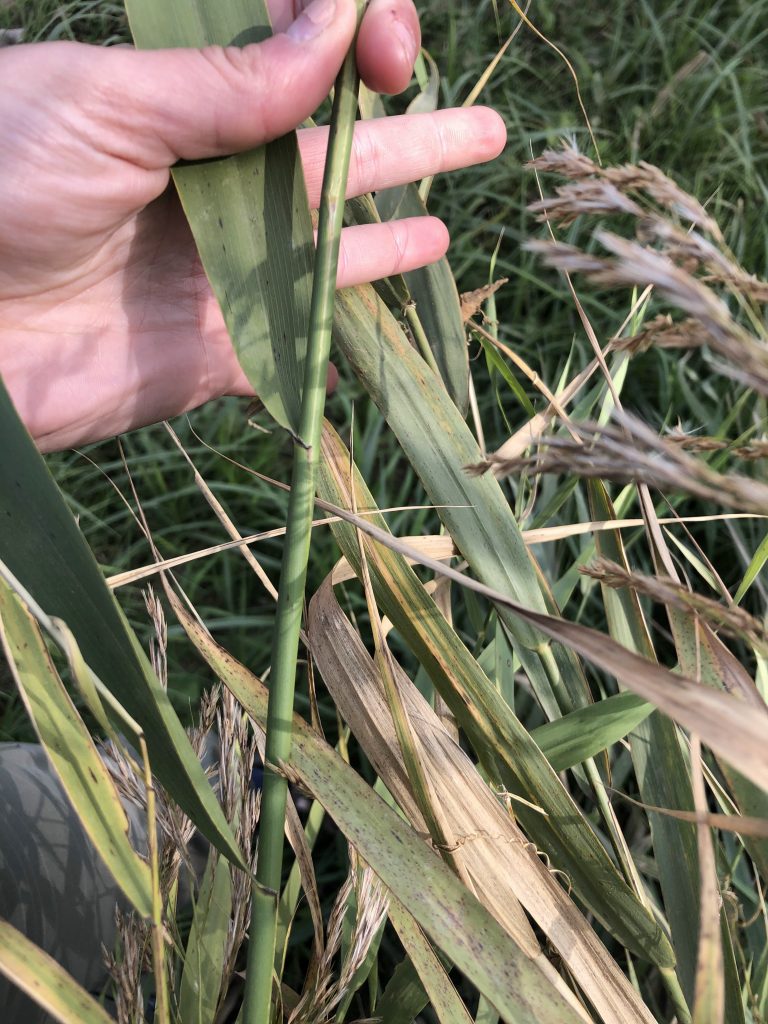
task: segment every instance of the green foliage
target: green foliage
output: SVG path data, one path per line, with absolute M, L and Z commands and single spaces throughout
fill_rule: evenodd
M 341 296 L 336 326 L 341 382 L 325 413 L 354 455 L 336 437 L 334 460 L 327 457 L 320 494 L 333 504 L 365 510 L 412 506 L 385 519 L 394 536 L 449 534 L 474 577 L 534 610 L 596 629 L 622 646 L 691 679 L 676 710 L 673 675 L 665 674 L 667 716 L 616 685 L 619 664 L 563 624 L 560 644 L 521 620 L 509 608 L 442 583 L 430 597 L 426 570 L 408 567 L 403 555 L 362 541 L 348 522 L 314 529 L 307 596 L 335 594 L 350 632 L 333 653 L 349 674 L 326 679 L 336 703 L 318 685 L 334 658 L 315 656 L 321 671 L 299 681 L 294 749 L 275 768 L 314 798 L 302 853 L 312 850 L 314 875 L 297 859 L 279 903 L 280 1004 L 301 1023 L 320 1011 L 397 1022 L 424 1020 L 428 1001 L 438 1020 L 512 1020 L 761 1022 L 768 1011 L 768 924 L 766 917 L 765 763 L 754 743 L 765 720 L 765 653 L 743 629 L 728 637 L 700 604 L 696 613 L 643 590 L 578 573 L 599 554 L 627 573 L 679 579 L 731 612 L 731 598 L 762 622 L 766 609 L 764 521 L 754 518 L 712 519 L 713 502 L 687 497 L 683 489 L 597 479 L 584 484 L 568 464 L 544 476 L 533 462 L 499 481 L 465 471 L 548 407 L 536 378 L 561 395 L 594 356 L 585 320 L 599 343 L 638 333 L 669 306 L 655 294 L 637 305 L 641 285 L 612 294 L 574 282 L 576 293 L 521 245 L 540 231 L 526 206 L 554 188 L 522 164 L 567 137 L 589 152 L 589 138 L 566 67 L 535 33 L 522 29 L 480 96 L 507 118 L 511 143 L 500 161 L 436 180 L 428 204 L 452 229 L 451 265 L 461 291 L 511 278 L 484 308 L 493 330 L 533 371 L 524 377 L 486 340 L 468 345 L 479 413 L 465 420 L 465 359 L 447 267 L 408 279 L 427 330 L 447 393 L 402 332 L 401 287 L 361 290 Z M 750 272 L 768 263 L 768 227 L 755 212 L 768 197 L 764 152 L 768 123 L 764 60 L 768 1 L 724 0 L 706 9 L 690 0 L 575 6 L 545 2 L 528 15 L 572 60 L 605 166 L 647 160 L 699 198 L 723 228 L 726 256 Z M 105 576 L 152 561 L 149 544 L 121 501 L 133 482 L 161 556 L 183 554 L 226 539 L 164 431 L 151 427 L 124 440 L 124 456 L 112 442 L 47 460 Z M 216 642 L 173 597 L 178 622 L 169 628 L 169 691 L 160 716 L 181 745 L 177 712 L 188 725 L 197 719 L 200 694 L 218 675 L 252 716 L 256 744 L 267 719 L 267 691 L 256 674 L 268 670 L 275 606 L 236 551 L 184 564 L 176 576 Z M 662 347 L 608 356 L 611 381 L 598 370 L 567 408 L 573 421 L 608 420 L 618 401 L 661 433 L 673 429 L 730 443 L 694 457 L 728 480 L 741 446 L 765 436 L 765 381 L 722 376 L 719 355 L 706 345 L 680 351 Z M 196 466 L 243 535 L 284 525 L 285 495 L 248 469 L 285 479 L 291 441 L 263 414 L 253 431 L 241 403 L 230 399 L 198 411 L 177 428 Z M 186 934 L 173 871 L 162 891 L 174 941 L 169 974 L 181 1023 L 221 1023 L 245 929 L 237 917 L 244 876 L 213 855 L 196 896 L 191 930 Z M 503 1 L 440 0 L 423 6 L 424 40 L 440 71 L 440 106 L 462 102 L 517 21 Z M 42 588 L 59 556 L 112 625 L 102 659 L 123 646 L 124 704 L 148 691 L 149 670 L 93 572 L 71 535 L 75 529 L 28 450 L 17 463 L 34 475 L 37 530 L 66 525 L 67 543 L 45 547 Z M 2 27 L 23 25 L 29 38 L 123 39 L 127 28 L 121 10 L 104 0 L 40 1 L 2 7 Z M 389 711 L 362 643 L 372 646 L 368 597 L 394 625 L 384 648 L 422 753 L 385 740 Z M 336 893 L 341 845 L 325 836 L 324 811 L 397 899 L 382 933 L 372 892 Z M 243 303 L 252 296 L 248 253 L 237 267 L 215 258 L 245 193 L 235 181 L 223 226 L 198 239 L 215 286 L 234 273 Z M 728 749 L 718 747 L 714 716 L 699 719 L 712 741 L 703 760 L 704 801 L 687 731 L 701 707 L 729 709 Z M 720 293 L 738 324 L 767 344 L 758 304 L 727 284 Z M 299 892 L 317 885 L 328 924 L 306 942 Z M 142 642 L 152 634 L 136 587 L 117 593 Z M 602 252 L 583 216 L 556 234 L 594 256 Z M 25 728 L 15 697 L 3 695 L 0 726 L 11 737 Z M 282 542 L 276 537 L 252 548 L 274 580 Z M 177 175 L 193 220 L 213 207 Z M 246 732 L 229 748 L 248 789 Z M 538 881 L 526 893 L 501 886 L 523 867 Z M 159 715 L 152 700 L 129 707 L 145 728 Z M 220 784 L 233 832 L 246 815 Z M 174 773 L 150 750 L 152 765 L 173 792 Z M 737 471 L 759 483 L 762 462 L 741 460 Z M 86 661 L 102 676 L 97 644 L 82 645 Z M 122 932 L 147 945 L 149 930 L 134 921 Z M 341 550 L 347 563 L 334 583 L 326 578 Z M 324 629 L 317 596 L 306 628 Z M 739 748 L 739 720 L 744 731 L 737 772 L 724 755 Z M 50 663 L 32 682 L 42 689 L 55 677 Z M 7 462 L 0 502 L 10 500 L 12 469 Z M 462 798 L 482 824 L 463 827 Z M 710 810 L 755 820 L 707 821 Z M 267 382 L 264 398 L 274 415 L 277 387 Z M 237 713 L 230 704 L 220 721 L 233 730 Z M 67 607 L 48 608 L 76 630 Z M 419 88 L 387 107 L 404 110 Z M 250 835 L 237 836 L 249 864 Z M 497 900 L 482 885 L 499 877 Z M 357 468 L 354 503 L 346 485 Z M 190 652 L 189 633 L 208 665 Z

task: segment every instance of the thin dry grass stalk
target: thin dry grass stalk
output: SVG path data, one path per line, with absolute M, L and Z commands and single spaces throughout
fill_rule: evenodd
M 496 453 L 477 465 L 467 467 L 467 472 L 479 474 L 491 469 L 498 475 L 524 470 L 534 473 L 559 473 L 614 481 L 619 483 L 640 482 L 666 492 L 684 492 L 706 501 L 751 513 L 763 514 L 768 506 L 768 486 L 760 481 L 738 474 L 721 474 L 674 443 L 662 438 L 635 418 L 616 413 L 619 424 L 598 425 L 594 423 L 570 424 L 579 434 L 579 440 L 562 436 L 547 436 L 537 442 L 531 455 L 505 459 Z
M 599 558 L 588 565 L 580 567 L 580 572 L 613 589 L 628 588 L 657 602 L 673 607 L 702 619 L 711 627 L 727 635 L 739 638 L 768 653 L 768 633 L 762 623 L 737 605 L 726 606 L 713 599 L 690 591 L 671 579 L 630 572 L 617 563 L 605 558 Z

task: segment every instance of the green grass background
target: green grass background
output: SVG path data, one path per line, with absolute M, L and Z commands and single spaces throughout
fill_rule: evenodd
M 768 0 L 729 0 L 705 5 L 691 0 L 570 4 L 548 0 L 531 5 L 530 18 L 571 59 L 605 163 L 645 160 L 659 165 L 706 203 L 723 225 L 729 245 L 748 269 L 763 274 L 768 262 Z M 453 238 L 450 258 L 461 291 L 487 283 L 492 254 L 498 245 L 496 275 L 511 278 L 497 299 L 500 334 L 554 387 L 567 365 L 574 374 L 589 358 L 588 344 L 562 281 L 520 249 L 526 238 L 542 233 L 525 206 L 538 195 L 532 174 L 522 166 L 530 156 L 566 137 L 588 150 L 590 143 L 573 80 L 560 57 L 523 27 L 481 98 L 501 112 L 509 128 L 509 147 L 494 164 L 437 179 L 429 206 L 447 222 Z M 283 525 L 284 495 L 211 452 L 191 431 L 237 461 L 283 480 L 288 476 L 290 447 L 281 433 L 261 433 L 248 426 L 247 403 L 224 399 L 175 423 L 197 465 L 243 534 Z M 57 454 L 48 460 L 104 570 L 112 573 L 151 561 L 150 550 L 119 492 L 132 504 L 128 477 L 115 440 L 82 451 Z M 127 462 L 158 547 L 167 557 L 227 539 L 194 485 L 191 473 L 162 427 L 150 427 L 122 439 Z M 654 425 L 677 423 L 714 435 L 742 393 L 713 373 L 705 355 L 652 351 L 632 362 L 625 400 Z M 178 576 L 219 640 L 259 673 L 269 665 L 273 604 L 240 556 L 230 553 L 182 568 Z M 461 103 L 518 19 L 505 1 L 434 0 L 420 5 L 426 45 L 442 74 L 441 106 Z M 423 502 L 421 490 L 377 412 L 342 365 L 341 381 L 328 415 L 346 437 L 353 430 L 356 457 L 381 507 Z M 0 27 L 23 27 L 27 41 L 63 39 L 112 44 L 128 39 L 122 5 L 104 0 L 18 0 L 0 7 Z M 500 442 L 527 417 L 517 398 L 488 370 L 477 347 L 472 346 L 473 370 L 489 447 Z M 170 692 L 179 711 L 190 716 L 208 677 L 171 627 Z M 763 535 L 759 526 L 749 525 L 717 531 L 717 555 L 726 584 L 737 583 Z M 585 290 L 580 296 L 601 340 L 610 337 L 628 309 L 628 296 L 610 299 Z M 24 713 L 9 687 L 0 696 L 0 739 L 31 738 Z M 310 569 L 310 586 L 317 586 L 336 555 L 327 533 L 318 529 Z M 765 404 L 749 396 L 742 402 L 728 432 L 762 428 Z M 577 547 L 542 552 L 544 569 L 553 581 L 572 563 Z M 138 586 L 123 593 L 129 616 L 146 639 L 150 630 Z M 391 518 L 396 529 L 412 533 L 434 528 L 429 513 L 412 512 Z M 548 523 L 588 518 L 577 488 Z M 589 622 L 598 609 L 584 583 L 567 613 Z M 274 541 L 254 549 L 274 581 L 278 575 L 280 544 Z M 485 610 L 462 610 L 475 647 Z M 535 508 L 559 501 L 557 484 L 546 484 Z M 714 532 L 704 525 L 695 534 L 704 548 L 714 545 Z M 538 393 L 524 380 L 520 381 L 534 407 L 542 407 Z M 406 100 L 396 98 L 389 106 L 396 113 Z M 520 498 L 512 481 L 509 499 Z

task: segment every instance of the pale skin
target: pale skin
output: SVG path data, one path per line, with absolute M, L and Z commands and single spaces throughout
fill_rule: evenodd
M 355 0 L 320 0 L 303 14 L 301 0 L 268 0 L 276 35 L 264 43 L 243 48 L 141 52 L 60 42 L 10 48 L 0 54 L 0 372 L 23 420 L 43 452 L 77 446 L 176 415 L 223 395 L 253 394 L 241 371 L 173 190 L 169 188 L 170 168 L 178 160 L 217 156 L 249 149 L 290 131 L 308 117 L 326 96 L 354 35 Z M 348 191 L 351 196 L 493 159 L 505 145 L 503 121 L 491 109 L 473 108 L 359 124 L 356 132 Z M 338 287 L 362 283 L 438 260 L 448 248 L 448 232 L 438 219 L 428 217 L 344 230 Z M 419 44 L 419 22 L 411 0 L 372 0 L 360 31 L 356 54 L 363 79 L 376 92 L 397 93 L 408 85 Z M 298 133 L 310 203 L 318 204 L 327 132 L 319 128 Z

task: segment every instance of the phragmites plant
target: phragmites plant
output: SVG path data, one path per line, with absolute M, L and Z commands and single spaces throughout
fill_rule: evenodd
M 334 89 L 330 153 L 318 224 L 313 226 L 292 136 L 273 149 L 174 167 L 174 181 L 237 352 L 264 406 L 253 431 L 241 406 L 158 432 L 107 465 L 136 518 L 115 541 L 123 505 L 74 517 L 1 388 L 0 517 L 0 637 L 19 700 L 85 839 L 113 883 L 114 931 L 101 955 L 102 981 L 86 985 L 11 923 L 0 920 L 0 972 L 63 1024 L 285 1024 L 767 1024 L 768 1013 L 768 636 L 767 539 L 768 282 L 752 272 L 757 222 L 707 180 L 698 200 L 650 159 L 666 164 L 652 129 L 690 79 L 736 66 L 728 47 L 757 35 L 768 0 L 758 0 L 710 48 L 674 57 L 623 135 L 610 120 L 612 99 L 591 141 L 615 134 L 614 166 L 557 139 L 522 172 L 508 160 L 430 198 L 431 181 L 342 203 L 354 116 L 385 116 L 384 100 L 360 87 L 351 54 Z M 503 91 L 514 35 L 497 46 L 502 7 L 449 0 L 424 18 L 440 60 L 421 54 L 410 102 L 424 112 L 474 79 L 468 103 L 486 90 L 534 138 L 560 114 L 530 113 L 543 81 Z M 462 296 L 447 262 L 333 295 L 342 218 L 356 225 L 423 213 L 428 198 L 456 219 Z M 267 31 L 263 4 L 127 0 L 136 46 L 196 46 Z M 332 332 L 343 384 L 326 404 L 325 381 Z M 285 187 L 254 200 L 252 181 L 276 172 Z M 604 43 L 587 10 L 572 10 L 591 47 Z M 538 51 L 537 11 L 511 4 Z M 743 189 L 766 195 L 758 164 Z M 209 445 L 229 415 L 234 439 Z M 651 57 L 627 70 L 626 96 Z M 249 227 L 267 222 L 281 252 Z M 593 78 L 585 109 L 610 85 Z M 109 38 L 125 24 L 108 4 Z M 28 542 L 30 515 L 42 516 L 33 549 Z M 278 481 L 290 451 L 292 482 Z M 704 15 L 690 3 L 680 25 Z M 58 479 L 77 493 L 65 462 Z M 503 204 L 519 184 L 519 208 Z

